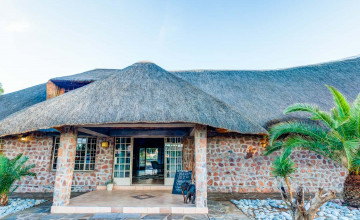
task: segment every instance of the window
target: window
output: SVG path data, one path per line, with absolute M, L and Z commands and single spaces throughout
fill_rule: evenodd
M 183 162 L 182 161 L 183 157 L 182 152 L 183 154 L 183 149 L 182 138 L 178 138 L 176 137 L 174 138 L 165 138 L 165 148 L 166 168 L 166 177 L 169 178 L 174 178 L 176 173 L 176 170 L 182 170 L 183 166 Z
M 5 142 L 6 141 L 2 138 L 0 138 L 0 154 L 3 153 Z
M 75 158 L 75 165 L 74 170 L 77 171 L 90 171 L 94 170 L 95 166 L 96 148 L 96 138 L 91 138 L 79 137 L 77 140 L 77 144 Z M 55 137 L 54 139 L 54 143 L 52 155 L 52 170 L 56 170 L 57 163 L 57 159 L 58 151 L 60 143 L 60 139 L 59 137 Z
M 58 137 L 54 137 L 53 145 L 52 160 L 52 170 L 56 170 L 57 163 L 58 151 L 60 143 L 60 138 Z
M 116 138 L 115 141 L 115 155 L 114 178 L 130 178 L 131 164 L 131 150 L 132 146 L 131 142 L 131 138 L 123 137 L 125 138 Z

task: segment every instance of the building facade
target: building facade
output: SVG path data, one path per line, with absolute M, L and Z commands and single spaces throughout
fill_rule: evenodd
M 98 69 L 78 74 L 50 79 L 47 83 L 39 85 L 16 92 L 0 96 L 0 152 L 11 158 L 21 153 L 30 158 L 28 163 L 36 164 L 34 171 L 37 177 L 28 177 L 18 182 L 18 192 L 54 192 L 53 212 L 69 205 L 71 192 L 86 192 L 105 189 L 108 182 L 113 181 L 116 189 L 171 189 L 177 169 L 192 171 L 192 181 L 196 186 L 196 199 L 194 212 L 207 213 L 207 192 L 278 192 L 280 181 L 273 177 L 271 163 L 277 155 L 263 156 L 269 126 L 280 121 L 302 119 L 304 115 L 284 116 L 282 112 L 288 106 L 297 102 L 307 102 L 314 103 L 325 109 L 331 109 L 331 94 L 327 92 L 325 84 L 335 86 L 350 99 L 355 99 L 359 92 L 360 57 L 343 61 L 280 70 L 258 71 L 201 70 L 191 71 L 167 71 L 152 63 L 140 62 L 123 69 Z M 297 150 L 291 156 L 297 167 L 294 177 L 297 185 L 302 185 L 310 192 L 315 192 L 320 186 L 340 193 L 347 170 L 326 158 L 307 151 Z

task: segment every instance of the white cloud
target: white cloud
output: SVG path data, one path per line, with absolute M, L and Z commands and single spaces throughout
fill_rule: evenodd
M 11 22 L 5 26 L 5 30 L 9 32 L 24 32 L 30 30 L 31 26 L 29 22 L 24 20 L 22 21 L 15 21 Z

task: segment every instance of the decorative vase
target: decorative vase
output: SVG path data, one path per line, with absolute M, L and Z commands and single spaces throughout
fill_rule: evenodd
M 115 184 L 111 183 L 106 185 L 107 191 L 112 191 L 113 189 L 113 185 Z

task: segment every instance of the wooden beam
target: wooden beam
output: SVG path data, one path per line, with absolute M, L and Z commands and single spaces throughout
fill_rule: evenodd
M 118 128 L 173 128 L 190 127 L 194 127 L 195 125 L 196 124 L 188 123 L 176 123 L 172 124 L 166 123 L 123 123 L 119 124 L 109 124 L 91 125 L 83 125 L 83 127 L 99 127 Z
M 110 136 L 94 131 L 92 131 L 92 130 L 81 127 L 77 128 L 77 130 L 79 130 L 77 131 L 88 134 L 95 136 L 101 137 L 105 137 L 109 138 Z
M 190 131 L 189 132 L 189 128 L 177 128 L 159 129 L 161 128 L 153 129 L 140 129 L 130 128 L 127 128 L 123 129 L 114 129 L 110 130 L 109 135 L 112 136 L 121 136 L 142 137 L 181 137 L 188 136 Z
M 189 136 L 192 137 L 194 136 L 195 128 L 195 127 L 191 129 Z

